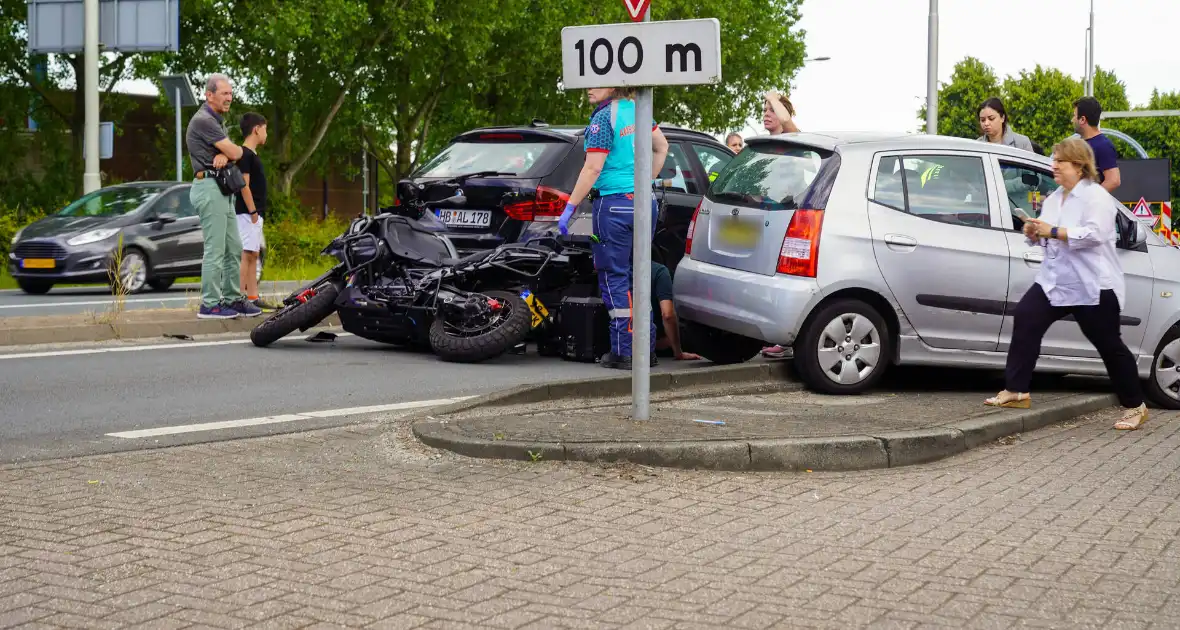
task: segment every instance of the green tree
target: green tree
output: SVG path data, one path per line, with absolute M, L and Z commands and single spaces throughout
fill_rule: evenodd
M 999 82 L 993 69 L 974 57 L 966 57 L 954 66 L 950 83 L 940 85 L 938 93 L 938 134 L 968 138 L 977 138 L 981 134 L 978 122 L 978 108 L 987 99 L 994 96 L 1000 96 Z M 924 104 L 918 114 L 920 120 L 924 123 L 927 113 Z
M 621 3 L 587 2 L 583 0 L 506 0 L 478 3 L 436 3 L 419 0 L 400 29 L 416 34 L 404 47 L 387 47 L 364 97 L 363 125 L 371 148 L 378 150 L 388 174 L 393 181 L 410 171 L 420 159 L 431 156 L 454 134 L 478 125 L 519 124 L 539 117 L 553 124 L 583 124 L 591 113 L 583 90 L 562 91 L 560 33 L 564 26 L 628 21 Z M 717 17 L 722 25 L 723 84 L 716 86 L 662 87 L 655 90 L 655 119 L 718 132 L 738 124 L 760 108 L 762 92 L 772 87 L 783 88 L 803 63 L 803 33 L 793 28 L 798 19 L 799 0 L 781 0 L 768 4 L 759 0 L 667 0 L 656 7 L 652 19 L 665 20 Z
M 405 7 L 411 0 L 390 3 L 383 0 L 193 0 L 181 4 L 181 51 L 137 65 L 137 74 L 152 78 L 165 69 L 187 74 L 202 92 L 205 77 L 214 72 L 225 72 L 235 83 L 235 97 L 255 104 L 268 118 L 269 141 L 266 150 L 273 159 L 276 187 L 283 193 L 289 193 L 298 175 L 310 164 L 342 109 L 353 106 L 372 74 L 372 63 L 379 51 L 404 46 L 409 33 L 398 26 L 405 22 Z M 246 109 L 236 105 L 230 122 Z
M 1072 102 L 1083 94 L 1081 83 L 1055 68 L 1043 68 L 1039 64 L 1031 71 L 1021 71 L 1017 77 L 1007 77 L 1003 84 L 1003 97 L 1010 121 L 1015 129 L 1048 150 L 1054 143 L 1074 133 L 1071 122 Z
M 6 160 L 21 159 L 32 150 L 46 169 L 40 178 L 44 185 L 28 179 L 24 181 L 25 189 L 42 187 L 56 193 L 43 195 L 47 200 L 67 192 L 81 193 L 82 153 L 85 120 L 84 93 L 75 87 L 83 84 L 83 54 L 28 55 L 26 0 L 0 0 L 0 84 L 13 88 L 3 96 L 5 113 L 5 155 L 0 158 L 0 166 Z M 131 104 L 125 99 L 111 98 L 111 92 L 120 81 L 127 77 L 131 54 L 104 54 L 99 70 L 101 120 L 120 120 Z M 38 122 L 39 131 L 31 135 L 13 123 L 25 118 L 17 114 L 21 109 Z M 68 132 L 69 143 L 63 143 L 59 135 Z M 26 171 L 25 177 L 37 175 Z M 10 189 L 1 194 L 10 196 Z

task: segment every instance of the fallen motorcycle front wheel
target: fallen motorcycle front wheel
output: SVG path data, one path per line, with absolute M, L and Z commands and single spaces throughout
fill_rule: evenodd
M 318 324 L 336 311 L 335 302 L 341 289 L 333 282 L 326 282 L 314 287 L 310 287 L 301 293 L 302 298 L 284 306 L 252 330 L 250 336 L 252 343 L 258 347 L 265 347 L 297 330 L 306 330 Z
M 478 295 L 488 300 L 480 309 L 461 314 L 457 311 L 436 317 L 430 328 L 429 337 L 431 348 L 438 357 L 444 361 L 470 363 L 483 361 L 502 355 L 523 341 L 531 326 L 531 315 L 528 305 L 519 295 L 504 291 L 488 291 Z

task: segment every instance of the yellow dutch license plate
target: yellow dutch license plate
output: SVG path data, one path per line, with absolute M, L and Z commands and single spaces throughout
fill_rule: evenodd
M 720 236 L 723 241 L 729 244 L 747 247 L 751 247 L 757 244 L 759 234 L 755 226 L 750 223 L 738 220 L 725 220 L 720 227 Z
M 54 269 L 56 263 L 54 259 L 23 259 L 22 264 L 22 268 L 27 269 Z

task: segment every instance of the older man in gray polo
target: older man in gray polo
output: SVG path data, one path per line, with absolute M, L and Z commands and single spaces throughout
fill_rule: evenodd
M 228 77 L 222 74 L 213 74 L 206 80 L 205 103 L 198 108 L 187 127 L 186 142 L 195 179 L 190 190 L 190 199 L 199 216 L 204 244 L 201 278 L 201 303 L 197 318 L 208 319 L 229 319 L 243 316 L 254 317 L 262 311 L 243 297 L 239 282 L 242 247 L 231 196 L 223 194 L 215 179 L 215 171 L 242 157 L 242 148 L 228 139 L 224 121 L 232 100 L 232 86 Z

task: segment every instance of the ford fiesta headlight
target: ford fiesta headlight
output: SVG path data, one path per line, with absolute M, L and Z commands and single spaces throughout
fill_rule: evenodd
M 71 246 L 78 246 L 102 241 L 112 237 L 119 232 L 119 228 L 106 228 L 104 229 L 99 229 L 84 233 L 68 240 L 67 244 Z

